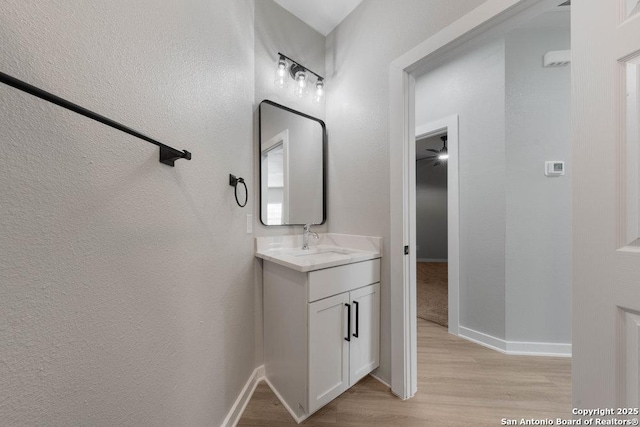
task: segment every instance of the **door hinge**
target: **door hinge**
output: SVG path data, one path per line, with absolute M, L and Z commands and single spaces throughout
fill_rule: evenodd
M 409 254 L 409 246 L 404 246 L 404 254 L 407 255 Z

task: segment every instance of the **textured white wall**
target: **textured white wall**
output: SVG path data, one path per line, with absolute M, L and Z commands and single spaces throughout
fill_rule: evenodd
M 516 30 L 505 36 L 506 68 L 506 201 L 506 339 L 513 341 L 571 343 L 571 169 L 570 126 L 570 67 L 542 68 L 542 57 L 547 51 L 570 49 L 570 21 L 569 12 L 551 12 L 541 27 Z M 544 160 L 566 160 L 567 176 L 551 178 L 544 176 Z
M 265 226 L 260 223 L 259 174 L 259 165 L 258 106 L 263 100 L 267 99 L 325 121 L 325 102 L 313 105 L 311 93 L 305 98 L 300 99 L 294 95 L 290 80 L 289 89 L 282 89 L 274 86 L 277 53 L 280 52 L 297 60 L 319 74 L 325 76 L 325 37 L 308 26 L 298 18 L 281 7 L 272 0 L 260 0 L 255 2 L 255 86 L 254 109 L 254 141 L 252 157 L 254 168 L 254 182 L 252 195 L 254 199 L 254 237 L 279 235 L 302 234 L 302 226 Z M 263 362 L 262 289 L 262 260 L 255 258 L 255 288 L 256 292 L 255 305 L 256 316 L 255 320 L 256 338 L 256 366 Z M 325 232 L 329 229 L 326 222 L 325 225 L 314 227 L 315 231 Z
M 276 64 L 279 52 L 299 61 L 305 66 L 324 76 L 325 72 L 325 37 L 314 30 L 298 18 L 271 0 L 261 0 L 255 3 L 255 138 L 256 151 L 259 144 L 258 125 L 258 109 L 260 102 L 267 99 L 324 121 L 325 117 L 325 102 L 316 105 L 312 101 L 313 95 L 311 86 L 307 97 L 297 98 L 293 93 L 293 81 L 289 79 L 289 88 L 283 89 L 274 85 Z M 259 219 L 259 171 L 258 158 L 259 152 L 255 151 L 255 207 L 255 230 L 256 236 L 298 234 L 302 233 L 302 227 L 294 226 L 264 226 Z M 327 225 L 316 228 L 321 231 L 327 231 Z
M 293 93 L 293 83 L 290 78 L 288 89 L 280 89 L 274 85 L 276 65 L 278 58 L 277 52 L 280 52 L 294 59 L 315 72 L 325 77 L 325 37 L 314 30 L 298 18 L 271 0 L 261 0 L 256 2 L 255 9 L 255 76 L 256 88 L 255 92 L 256 108 L 262 100 L 267 99 L 325 121 L 325 103 L 316 104 L 312 103 L 312 86 L 309 93 L 305 98 L 297 98 Z
M 252 211 L 252 200 L 244 210 L 237 207 L 227 178 L 230 171 L 253 181 L 252 108 L 254 104 L 253 2 L 232 0 L 110 1 L 105 2 L 5 0 L 0 8 L 0 62 L 4 71 L 194 154 L 191 161 L 179 160 L 174 169 L 159 163 L 156 147 L 0 84 L 0 327 L 0 425 L 219 425 L 254 368 L 254 272 L 252 236 L 245 234 L 245 214 Z
M 500 39 L 488 42 L 458 54 L 451 60 L 432 71 L 418 78 L 416 82 L 416 127 L 455 114 L 459 114 L 459 183 L 460 211 L 459 215 L 460 231 L 460 325 L 504 340 L 505 334 L 505 158 L 504 128 L 505 108 L 504 41 Z
M 388 248 L 390 235 L 389 174 L 389 65 L 396 58 L 483 2 L 482 0 L 458 0 L 454 2 L 443 0 L 405 0 L 401 2 L 382 0 L 364 0 L 327 38 L 327 71 L 328 79 L 326 108 L 329 137 L 329 190 L 328 221 L 331 232 L 380 236 L 384 238 L 385 252 L 382 259 L 381 296 L 381 364 L 377 374 L 385 380 L 390 381 L 390 268 Z

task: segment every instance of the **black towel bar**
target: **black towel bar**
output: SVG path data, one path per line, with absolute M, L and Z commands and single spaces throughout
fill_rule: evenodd
M 182 159 L 191 160 L 191 153 L 185 150 L 181 151 L 166 145 L 139 132 L 94 112 L 27 83 L 13 77 L 4 73 L 0 72 L 0 82 L 4 83 L 10 86 L 67 109 L 94 120 L 116 129 L 133 136 L 151 143 L 159 147 L 160 151 L 159 162 L 173 167 L 175 160 Z

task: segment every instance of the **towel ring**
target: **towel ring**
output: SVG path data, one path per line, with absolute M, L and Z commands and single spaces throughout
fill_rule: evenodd
M 237 177 L 231 174 L 229 176 L 229 185 L 234 187 L 234 193 L 235 199 L 239 207 L 245 207 L 248 201 L 248 191 L 247 186 L 243 178 L 241 177 Z M 244 186 L 245 192 L 245 200 L 243 204 L 241 204 L 238 198 L 237 190 L 238 186 L 238 182 Z

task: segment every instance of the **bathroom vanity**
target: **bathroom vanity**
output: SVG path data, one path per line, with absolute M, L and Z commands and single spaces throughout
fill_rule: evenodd
M 264 355 L 266 380 L 296 421 L 300 422 L 345 391 L 377 367 L 379 362 L 380 294 L 380 267 L 381 239 L 374 237 L 327 234 L 320 236 L 318 243 L 307 250 L 302 250 L 302 235 L 256 238 L 256 256 L 263 259 L 264 329 Z
M 326 218 L 326 129 L 323 121 L 265 99 L 259 106 L 260 221 L 267 226 L 304 225 L 304 235 L 256 238 L 256 256 L 263 259 L 264 360 L 266 381 L 295 420 L 300 422 L 338 396 L 379 366 L 380 294 L 380 272 L 381 238 L 335 234 L 317 235 L 310 230 L 312 224 L 323 224 Z M 309 236 L 319 237 L 315 245 L 309 244 Z

